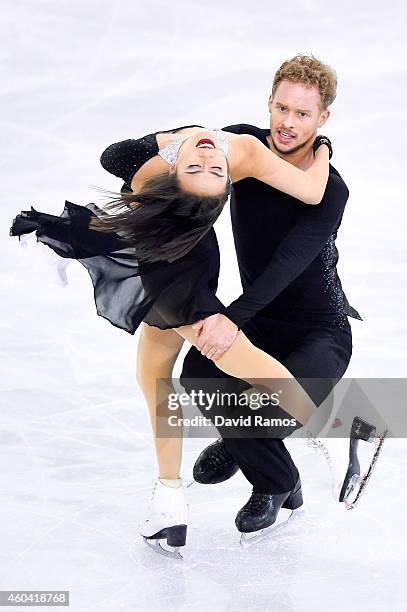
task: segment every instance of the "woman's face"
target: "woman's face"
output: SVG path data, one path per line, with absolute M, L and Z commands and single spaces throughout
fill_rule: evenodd
M 226 186 L 228 175 L 228 171 L 226 157 L 217 140 L 213 133 L 208 130 L 201 130 L 193 134 L 181 144 L 178 155 L 177 161 L 170 165 L 170 173 L 176 172 L 181 187 L 186 191 L 199 195 L 206 195 L 211 196 L 220 194 L 224 192 Z

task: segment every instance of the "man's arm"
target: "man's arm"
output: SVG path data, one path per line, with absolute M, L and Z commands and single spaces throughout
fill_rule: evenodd
M 198 338 L 197 347 L 203 355 L 215 361 L 228 349 L 238 330 L 260 310 L 269 304 L 309 266 L 322 250 L 341 219 L 349 194 L 347 187 L 338 175 L 332 174 L 323 199 L 317 207 L 304 206 L 295 224 L 282 241 L 263 273 L 235 300 L 221 313 L 213 315 L 202 321 L 199 321 L 192 325 Z
M 319 206 L 314 207 L 304 206 L 294 226 L 283 239 L 263 273 L 255 280 L 253 284 L 226 308 L 225 315 L 240 327 L 260 310 L 269 304 L 310 265 L 322 250 L 342 216 L 349 194 L 348 188 L 338 175 L 332 174 L 323 198 Z

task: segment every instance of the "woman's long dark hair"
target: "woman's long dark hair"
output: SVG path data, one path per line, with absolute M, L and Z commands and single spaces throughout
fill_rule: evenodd
M 118 233 L 126 246 L 134 247 L 137 258 L 142 262 L 174 261 L 189 252 L 212 226 L 222 211 L 231 191 L 231 182 L 229 177 L 224 191 L 219 196 L 200 196 L 181 190 L 176 174 L 170 174 L 166 172 L 148 179 L 139 193 L 127 192 L 117 193 L 107 192 L 118 196 L 105 204 L 100 215 L 90 221 L 89 228 L 97 231 Z

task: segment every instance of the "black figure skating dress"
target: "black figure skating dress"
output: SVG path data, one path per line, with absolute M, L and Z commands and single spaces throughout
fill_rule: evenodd
M 56 216 L 35 210 L 23 211 L 15 217 L 10 230 L 10 236 L 19 236 L 35 231 L 38 240 L 45 244 L 62 257 L 77 259 L 88 271 L 92 281 L 97 314 L 109 320 L 114 325 L 133 335 L 142 321 L 162 329 L 177 327 L 193 323 L 212 314 L 225 312 L 225 308 L 216 296 L 220 264 L 219 249 L 215 232 L 212 226 L 187 254 L 172 262 L 163 261 L 152 263 L 141 262 L 136 258 L 132 247 L 125 247 L 116 233 L 99 232 L 88 228 L 89 220 L 101 210 L 94 202 L 83 206 L 66 201 L 62 215 Z M 111 145 L 102 153 L 101 162 L 104 168 L 125 181 L 124 190 L 128 190 L 133 176 L 144 163 L 159 153 L 155 132 L 136 140 L 132 139 Z M 187 127 L 203 127 L 199 126 L 183 126 L 167 133 L 175 133 Z M 160 151 L 171 152 L 172 143 Z

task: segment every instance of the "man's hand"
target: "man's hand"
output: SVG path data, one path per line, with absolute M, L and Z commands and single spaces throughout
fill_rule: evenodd
M 225 351 L 229 348 L 236 336 L 239 328 L 229 319 L 224 315 L 219 313 L 210 316 L 203 320 L 198 321 L 192 325 L 195 332 L 198 337 L 197 348 L 203 356 L 215 361 L 221 357 Z

